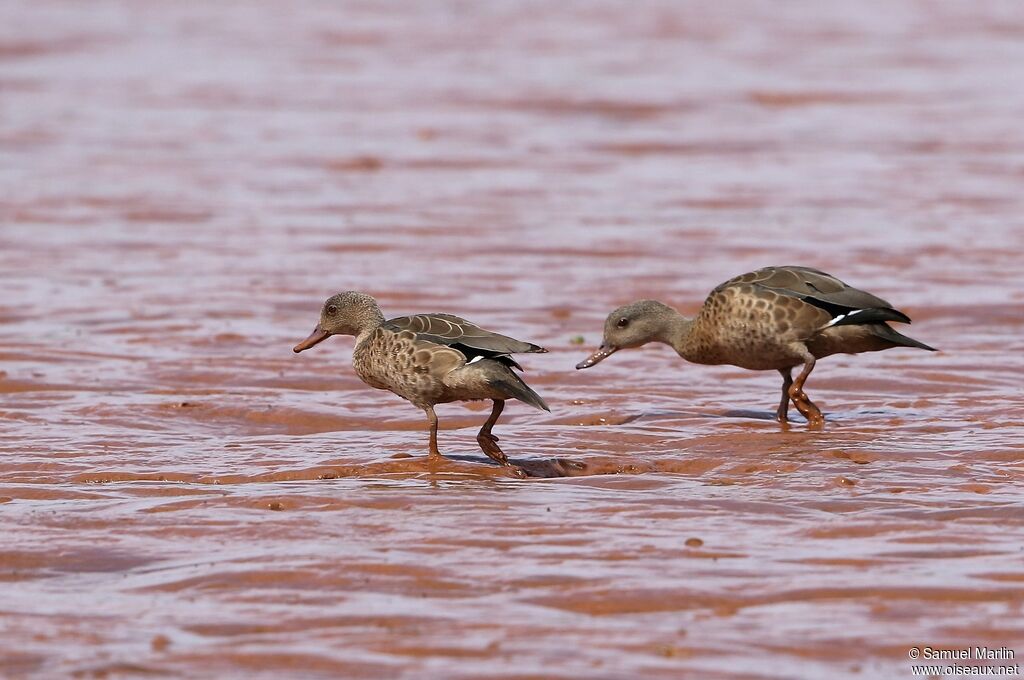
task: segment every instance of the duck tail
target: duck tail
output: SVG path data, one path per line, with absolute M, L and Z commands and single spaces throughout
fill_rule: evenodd
M 550 412 L 550 408 L 543 399 L 518 376 L 510 370 L 506 370 L 508 374 L 491 382 L 492 386 L 505 393 L 511 398 L 517 399 L 538 409 Z
M 938 351 L 937 349 L 898 332 L 886 324 L 882 323 L 871 326 L 873 334 L 890 342 L 897 346 L 901 346 L 917 348 L 929 351 Z

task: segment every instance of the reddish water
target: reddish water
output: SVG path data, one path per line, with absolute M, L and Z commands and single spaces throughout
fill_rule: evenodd
M 1024 89 L 1024 12 L 1016 5 L 969 2 L 479 3 L 186 3 L 7 0 L 0 25 L 0 650 L 0 675 L 489 678 L 910 678 L 910 646 L 1008 645 L 1024 655 L 1024 427 L 1021 423 L 1024 313 Z M 777 402 L 778 375 L 686 365 L 663 346 L 619 354 L 586 373 L 571 368 L 598 342 L 603 316 L 615 305 L 649 295 L 693 312 L 711 286 L 753 267 L 791 262 L 817 266 L 893 301 L 916 320 L 909 333 L 944 352 L 896 351 L 822 361 L 807 387 L 830 420 L 824 432 L 784 431 L 768 417 Z M 289 349 L 311 329 L 323 297 L 349 287 L 376 294 L 389 315 L 446 310 L 551 348 L 523 361 L 552 415 L 512 404 L 496 430 L 510 456 L 538 475 L 569 470 L 558 459 L 582 462 L 574 477 L 516 480 L 486 463 L 474 440 L 486 406 L 441 406 L 444 467 L 428 468 L 424 417 L 394 396 L 364 387 L 349 368 L 350 341 L 335 339 L 297 357 Z

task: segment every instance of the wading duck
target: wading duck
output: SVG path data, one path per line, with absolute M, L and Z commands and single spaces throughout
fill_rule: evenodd
M 642 300 L 616 309 L 607 317 L 601 346 L 575 368 L 587 369 L 621 349 L 637 347 L 653 341 L 668 344 L 684 359 L 699 364 L 729 364 L 752 370 L 777 370 L 783 376 L 782 397 L 776 413 L 779 422 L 786 423 L 790 400 L 812 427 L 820 427 L 824 421 L 821 411 L 806 395 L 803 388 L 818 359 L 839 353 L 853 354 L 905 346 L 934 351 L 932 347 L 894 331 L 886 322 L 910 323 L 910 318 L 883 299 L 850 286 L 823 271 L 799 266 L 765 267 L 730 279 L 712 290 L 695 318 L 686 318 L 667 305 L 654 300 Z M 792 377 L 792 368 L 803 365 L 795 381 Z
M 356 336 L 352 359 L 355 372 L 368 386 L 391 391 L 426 412 L 429 423 L 429 453 L 432 458 L 441 456 L 437 443 L 438 420 L 433 408 L 436 404 L 472 400 L 493 400 L 493 410 L 477 435 L 477 441 L 485 454 L 502 465 L 515 469 L 497 443 L 498 439 L 491 431 L 508 399 L 516 399 L 549 412 L 548 404 L 511 369 L 523 370 L 511 355 L 517 353 L 543 353 L 547 350 L 537 345 L 488 331 L 462 318 L 448 314 L 421 314 L 385 320 L 375 299 L 363 293 L 348 291 L 331 296 L 323 305 L 318 324 L 309 336 L 292 349 L 298 354 L 334 335 Z

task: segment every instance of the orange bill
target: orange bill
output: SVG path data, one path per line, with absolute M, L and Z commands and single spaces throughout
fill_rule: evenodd
M 576 369 L 583 369 L 591 367 L 603 360 L 618 350 L 615 346 L 603 344 L 586 359 L 576 365 Z
M 307 338 L 298 344 L 293 349 L 294 353 L 298 353 L 308 349 L 316 345 L 331 336 L 329 335 L 331 334 L 324 330 L 318 325 Z

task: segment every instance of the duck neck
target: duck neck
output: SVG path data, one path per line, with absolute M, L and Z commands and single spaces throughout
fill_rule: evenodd
M 662 333 L 658 338 L 659 341 L 669 345 L 683 358 L 691 360 L 692 347 L 691 336 L 695 319 L 686 317 L 676 312 L 668 321 Z
M 384 324 L 385 319 L 379 308 L 375 306 L 361 319 L 356 329 L 356 344 L 360 343 L 364 340 L 369 337 L 380 327 Z

